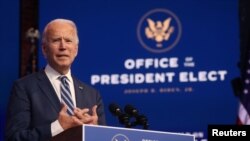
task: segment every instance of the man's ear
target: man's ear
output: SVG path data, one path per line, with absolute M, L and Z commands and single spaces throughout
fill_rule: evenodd
M 76 51 L 75 58 L 77 56 L 78 52 L 78 44 L 76 47 Z

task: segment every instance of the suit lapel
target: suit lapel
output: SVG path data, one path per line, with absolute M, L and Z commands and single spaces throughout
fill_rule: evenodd
M 84 99 L 84 88 L 78 81 L 78 80 L 73 77 L 72 76 L 74 83 L 75 92 L 76 100 L 76 107 L 80 107 L 80 108 L 84 107 L 84 101 L 83 103 Z
M 45 70 L 41 70 L 38 74 L 38 81 L 39 79 L 38 83 L 40 88 L 45 95 L 46 95 L 52 106 L 56 111 L 58 114 L 61 109 L 61 105 L 60 102 L 52 85 L 46 75 L 44 71 Z

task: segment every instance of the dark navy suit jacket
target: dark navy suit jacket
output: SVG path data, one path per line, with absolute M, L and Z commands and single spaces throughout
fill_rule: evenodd
M 7 117 L 5 133 L 5 141 L 43 141 L 51 139 L 51 123 L 57 119 L 61 109 L 61 105 L 59 100 L 53 87 L 45 73 L 44 70 L 38 72 L 27 76 L 18 80 L 14 83 L 9 102 L 7 113 Z M 99 118 L 98 120 L 98 124 L 102 125 L 106 124 L 105 120 L 104 107 L 100 94 L 93 88 L 81 82 L 73 77 L 75 91 L 76 97 L 76 106 L 80 108 L 90 108 L 90 112 L 93 105 L 98 105 L 97 112 Z

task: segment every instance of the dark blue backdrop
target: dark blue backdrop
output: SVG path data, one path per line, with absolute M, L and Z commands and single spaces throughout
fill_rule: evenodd
M 179 0 L 172 1 L 168 0 L 142 0 L 144 1 L 122 0 L 118 1 L 112 0 L 104 0 L 92 1 L 88 0 L 54 1 L 44 0 L 40 2 L 40 31 L 44 27 L 46 23 L 55 18 L 67 18 L 75 21 L 78 26 L 80 42 L 79 54 L 72 69 L 73 73 L 82 80 L 98 89 L 101 93 L 105 102 L 108 124 L 112 126 L 121 126 L 116 118 L 111 115 L 108 110 L 108 105 L 114 101 L 118 103 L 122 106 L 129 103 L 138 108 L 139 112 L 144 114 L 148 117 L 151 130 L 155 130 L 179 132 L 187 132 L 196 133 L 199 140 L 206 137 L 206 132 L 207 124 L 231 124 L 235 123 L 237 111 L 237 100 L 234 96 L 230 83 L 231 79 L 239 75 L 238 69 L 236 65 L 239 59 L 239 38 L 238 15 L 238 0 L 206 0 L 202 1 L 196 0 L 191 1 Z M 3 85 L 1 93 L 1 110 L 0 108 L 1 126 L 0 131 L 3 132 L 4 119 L 7 100 L 12 82 L 18 77 L 19 49 L 19 42 L 18 38 L 19 32 L 19 3 L 15 2 L 1 1 L 0 7 L 1 27 L 1 40 L 3 52 L 0 61 L 0 65 L 4 68 L 0 74 L 0 80 Z M 139 22 L 145 14 L 154 9 L 162 9 L 170 11 L 175 14 L 180 21 L 181 25 L 181 29 L 174 22 L 170 24 L 175 27 L 176 31 L 181 30 L 180 41 L 170 50 L 163 53 L 156 53 L 148 51 L 139 41 L 137 33 Z M 172 72 L 176 75 L 173 82 L 155 83 L 127 84 L 104 84 L 99 83 L 93 84 L 91 77 L 95 75 L 100 76 L 106 75 L 110 77 L 116 73 L 118 77 L 122 74 L 145 74 L 150 73 L 154 74 Z M 173 57 L 178 58 L 179 67 L 175 68 L 153 68 L 147 69 L 143 68 L 127 70 L 124 66 L 125 60 L 130 59 L 135 60 L 139 58 L 143 59 L 150 58 L 158 59 Z M 196 76 L 199 71 L 204 71 L 208 72 L 213 71 L 217 71 L 222 70 L 227 72 L 225 79 L 221 80 L 201 82 L 180 82 L 178 75 L 182 72 L 193 72 Z M 46 65 L 40 52 L 40 67 Z M 150 16 L 154 20 L 160 20 L 162 24 L 163 20 L 157 16 Z M 144 38 L 145 43 L 147 41 L 155 43 L 155 41 Z M 144 20 L 144 29 L 148 25 Z M 184 63 L 188 63 L 192 67 L 187 67 Z M 10 11 L 7 17 L 6 11 Z
M 198 139 L 206 138 L 206 129 L 208 124 L 235 124 L 237 109 L 237 101 L 233 94 L 230 83 L 231 79 L 239 75 L 236 65 L 239 58 L 239 38 L 238 15 L 238 0 L 206 0 L 202 1 L 196 0 L 189 1 L 183 0 L 142 0 L 144 1 L 122 0 L 118 1 L 114 0 L 90 1 L 86 0 L 82 1 L 72 0 L 70 3 L 65 0 L 58 2 L 44 0 L 40 4 L 40 22 L 42 28 L 50 20 L 56 18 L 67 18 L 75 21 L 78 26 L 80 40 L 80 44 L 78 57 L 73 67 L 73 73 L 82 80 L 100 90 L 105 102 L 108 124 L 112 126 L 121 126 L 116 118 L 111 115 L 108 110 L 108 105 L 112 102 L 116 102 L 123 106 L 129 103 L 137 107 L 139 111 L 147 116 L 149 120 L 151 130 L 155 130 L 179 132 L 189 132 L 198 134 Z M 180 20 L 181 29 L 173 19 L 171 25 L 175 27 L 176 31 L 181 30 L 181 37 L 177 44 L 171 49 L 163 53 L 159 53 L 151 52 L 143 47 L 138 38 L 137 29 L 143 35 L 148 22 L 144 19 L 142 30 L 138 28 L 139 22 L 143 19 L 143 15 L 147 18 L 152 18 L 155 22 L 159 19 L 162 24 L 164 19 L 172 15 L 162 16 L 164 13 L 155 13 L 155 15 L 147 15 L 147 13 L 156 9 L 160 9 L 172 12 Z M 126 84 L 109 84 L 95 83 L 90 79 L 94 76 L 100 77 L 104 76 L 108 79 L 115 75 L 119 77 L 123 74 L 129 74 L 166 73 L 172 71 L 175 75 L 173 82 L 156 83 Z M 133 60 L 151 58 L 158 59 L 173 57 L 178 58 L 178 68 L 156 68 L 152 67 L 149 69 L 142 68 L 129 70 L 123 65 L 128 58 Z M 180 82 L 178 75 L 182 72 L 190 72 L 196 75 L 201 71 L 219 71 L 221 70 L 227 72 L 223 80 L 218 77 L 216 81 L 194 82 Z M 144 34 L 143 41 L 147 42 L 156 43 L 155 41 L 146 39 Z M 41 61 L 40 66 L 46 65 Z M 183 65 L 187 63 L 192 66 Z M 154 92 L 150 92 L 153 88 Z
M 0 16 L 1 20 L 0 27 L 0 37 L 1 45 L 0 66 L 1 66 L 0 79 L 1 88 L 0 95 L 0 141 L 4 140 L 3 139 L 3 133 L 5 117 L 6 105 L 10 90 L 12 82 L 16 79 L 18 78 L 19 58 L 19 2 L 17 1 L 0 1 Z

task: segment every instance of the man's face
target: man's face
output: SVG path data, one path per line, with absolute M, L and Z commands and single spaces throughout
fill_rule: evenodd
M 44 44 L 42 48 L 43 52 L 44 55 L 51 67 L 53 68 L 60 73 L 63 74 L 67 73 L 76 56 L 78 51 L 78 47 L 77 38 L 76 32 L 72 25 L 68 23 L 58 22 L 54 22 L 56 23 L 53 23 L 48 26 L 47 35 L 47 44 Z

